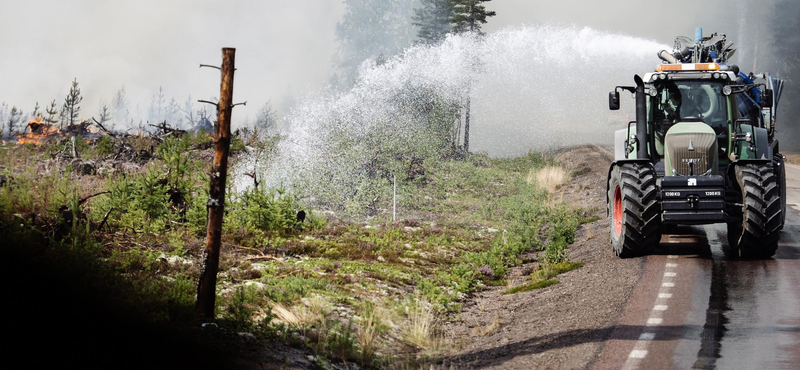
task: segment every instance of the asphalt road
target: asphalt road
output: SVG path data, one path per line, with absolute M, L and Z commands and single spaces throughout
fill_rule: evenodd
M 594 364 L 596 369 L 800 369 L 800 167 L 787 165 L 787 219 L 776 256 L 767 260 L 740 260 L 727 258 L 722 249 L 727 243 L 725 225 L 716 225 L 681 228 L 663 237 L 657 254 L 646 257 L 645 270 L 613 334 Z

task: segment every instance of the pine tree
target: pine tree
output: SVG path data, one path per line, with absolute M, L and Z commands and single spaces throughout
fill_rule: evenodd
M 59 113 L 57 107 L 56 100 L 53 100 L 48 108 L 45 109 L 45 113 L 47 113 L 47 117 L 44 118 L 44 122 L 51 125 L 57 122 L 56 115 Z
M 40 108 L 38 101 L 35 104 L 34 111 L 33 109 L 32 115 L 32 119 L 36 120 L 37 118 L 38 120 L 41 115 Z
M 453 26 L 454 32 L 475 32 L 482 34 L 481 29 L 481 25 L 487 23 L 486 17 L 496 16 L 496 11 L 487 11 L 483 3 L 491 1 L 492 0 L 454 0 L 454 9 L 455 15 L 451 19 Z
M 190 95 L 184 103 L 184 107 L 180 110 L 183 114 L 186 121 L 186 127 L 191 130 L 196 124 L 196 119 L 193 106 L 194 102 Z
M 99 112 L 99 117 L 98 122 L 105 127 L 105 123 L 110 121 L 112 118 L 111 112 L 106 104 L 102 104 L 102 107 Z
M 257 113 L 254 125 L 255 131 L 262 135 L 269 135 L 277 130 L 277 114 L 273 109 L 269 101 L 261 107 Z
M 129 125 L 129 123 L 132 128 L 132 124 L 129 119 L 130 115 L 130 111 L 128 107 L 129 104 L 127 99 L 126 94 L 125 86 L 123 85 L 120 90 L 116 93 L 112 99 L 112 116 L 115 122 L 112 122 L 111 126 L 113 131 L 117 123 L 122 122 L 122 127 Z
M 338 68 L 339 81 L 334 81 L 336 85 L 347 86 L 355 82 L 357 75 L 358 68 L 364 61 L 377 57 L 382 54 L 390 57 L 400 53 L 405 47 L 410 46 L 413 40 L 413 28 L 410 23 L 414 4 L 417 0 L 344 0 L 346 10 L 342 19 L 337 25 L 335 33 L 340 46 L 334 58 L 334 62 Z
M 78 119 L 82 97 L 78 86 L 77 79 L 73 79 L 72 85 L 63 105 L 62 104 L 61 119 L 61 129 L 63 129 L 65 124 L 68 125 L 74 125 Z
M 8 137 L 13 137 L 15 130 L 15 125 L 19 122 L 23 112 L 15 106 L 13 106 L 7 118 Z
M 167 104 L 164 92 L 162 87 L 160 86 L 157 94 L 153 95 L 150 106 L 148 110 L 148 119 L 149 123 L 154 124 L 159 124 L 165 121 L 165 116 Z
M 454 0 L 455 4 L 454 7 L 455 15 L 451 20 L 454 32 L 468 32 L 482 35 L 481 26 L 487 22 L 486 18 L 497 15 L 495 11 L 487 11 L 484 5 L 481 4 L 492 0 Z M 467 94 L 465 118 L 464 131 L 464 151 L 469 152 L 470 119 L 471 117 L 470 107 L 471 103 L 471 95 L 470 97 L 471 86 L 467 86 Z
M 437 43 L 444 39 L 447 33 L 452 30 L 451 19 L 456 16 L 454 8 L 454 4 L 453 0 L 421 0 L 422 7 L 414 10 L 415 14 L 412 18 L 413 24 L 419 28 L 418 37 L 425 43 L 432 44 Z

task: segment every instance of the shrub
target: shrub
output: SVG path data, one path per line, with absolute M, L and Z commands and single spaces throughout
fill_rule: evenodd
M 286 235 L 296 231 L 303 230 L 304 224 L 297 219 L 297 211 L 299 207 L 296 197 L 288 193 L 283 189 L 267 189 L 260 187 L 253 187 L 234 197 L 230 203 L 230 227 L 243 227 L 253 231 L 260 231 L 268 235 Z

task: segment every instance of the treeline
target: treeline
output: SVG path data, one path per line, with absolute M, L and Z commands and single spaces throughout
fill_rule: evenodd
M 161 86 L 152 98 L 145 112 L 138 104 L 134 106 L 129 99 L 125 87 L 121 87 L 112 97 L 110 105 L 101 99 L 99 110 L 94 114 L 82 114 L 83 96 L 78 82 L 75 78 L 61 105 L 54 99 L 43 109 L 37 100 L 32 111 L 28 114 L 15 105 L 10 106 L 6 102 L 0 103 L 0 137 L 8 139 L 27 131 L 27 120 L 37 120 L 45 124 L 56 125 L 61 130 L 68 126 L 77 124 L 84 120 L 98 123 L 108 130 L 115 131 L 123 131 L 136 130 L 140 132 L 152 131 L 154 125 L 166 122 L 171 127 L 193 131 L 201 129 L 212 131 L 216 112 L 208 106 L 198 105 L 190 96 L 181 104 L 173 97 L 168 100 Z M 278 117 L 270 102 L 266 102 L 258 111 L 254 120 L 246 119 L 243 126 L 257 132 L 270 135 L 276 133 Z

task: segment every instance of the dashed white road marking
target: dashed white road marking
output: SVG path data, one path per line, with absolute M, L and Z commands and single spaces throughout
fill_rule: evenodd
M 663 323 L 663 319 L 661 318 L 651 318 L 653 317 L 649 318 L 648 319 L 646 323 L 649 326 L 656 325 L 660 325 Z
M 672 298 L 672 293 L 667 289 L 675 287 L 675 283 L 667 280 L 671 278 L 677 277 L 677 273 L 673 271 L 664 271 L 663 280 L 661 285 L 662 289 L 659 291 L 656 302 L 650 315 L 646 322 L 646 326 L 653 326 L 662 325 L 665 320 L 661 317 L 663 313 L 668 310 L 668 306 L 665 300 Z M 622 369 L 635 369 L 639 367 L 642 359 L 646 358 L 648 352 L 647 348 L 650 342 L 656 339 L 656 333 L 651 331 L 643 331 L 640 336 Z M 667 262 L 665 267 L 668 269 L 678 267 L 678 263 Z M 678 255 L 668 255 L 667 259 L 677 259 Z
M 655 333 L 651 332 L 644 332 L 640 335 L 639 339 L 640 341 L 643 340 L 647 340 L 647 341 L 656 339 L 655 338 Z

